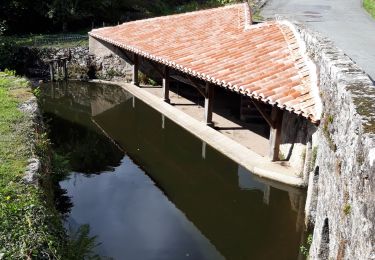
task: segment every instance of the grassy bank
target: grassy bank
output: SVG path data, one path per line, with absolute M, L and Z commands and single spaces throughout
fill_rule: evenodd
M 375 19 L 375 0 L 364 0 L 363 3 L 364 7 L 371 16 Z
M 19 110 L 19 105 L 33 95 L 27 87 L 28 83 L 25 79 L 16 77 L 10 72 L 0 72 L 0 191 L 0 259 L 61 259 L 60 253 L 64 245 L 64 233 L 60 219 L 55 211 L 51 200 L 40 186 L 32 184 L 25 184 L 23 180 L 28 158 L 35 156 L 30 143 L 31 139 L 36 140 L 36 146 L 41 154 L 44 144 L 43 134 L 33 133 L 33 125 L 31 117 Z M 45 178 L 41 172 L 41 180 Z

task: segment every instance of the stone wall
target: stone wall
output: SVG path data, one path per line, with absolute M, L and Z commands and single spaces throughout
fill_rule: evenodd
M 26 47 L 20 49 L 18 55 L 22 61 L 22 68 L 17 68 L 18 71 L 32 77 L 49 78 L 49 71 L 48 60 L 66 56 L 70 56 L 68 63 L 67 62 L 69 78 L 74 79 L 81 79 L 96 78 L 110 80 L 116 78 L 122 78 L 129 80 L 131 76 L 130 65 L 117 55 L 111 53 L 107 55 L 101 56 L 89 55 L 89 47 L 57 48 L 34 48 Z
M 368 76 L 341 51 L 334 47 L 333 43 L 318 34 L 307 29 L 300 25 L 296 27 L 305 41 L 310 56 L 318 66 L 320 92 L 324 108 L 324 114 L 317 134 L 319 141 L 314 168 L 310 175 L 306 208 L 306 216 L 308 224 L 314 227 L 313 240 L 310 250 L 310 259 L 375 259 L 375 88 Z
M 89 53 L 91 57 L 95 57 L 95 64 L 102 64 L 102 67 L 97 68 L 96 70 L 102 73 L 107 72 L 112 69 L 112 70 L 120 72 L 118 76 L 125 76 L 128 81 L 130 81 L 132 76 L 132 62 L 128 58 L 133 59 L 133 54 L 124 50 L 120 50 L 120 48 L 99 39 L 89 36 Z M 146 81 L 145 75 L 147 75 L 147 78 L 151 78 L 156 81 L 161 81 L 161 77 L 154 68 L 151 64 L 149 60 L 139 57 L 139 70 L 143 76 L 139 78 L 142 81 Z M 155 63 L 154 62 L 154 66 L 160 67 L 161 66 Z M 117 63 L 113 64 L 114 59 Z

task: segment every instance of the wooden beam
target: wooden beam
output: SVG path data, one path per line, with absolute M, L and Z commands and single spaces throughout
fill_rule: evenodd
M 252 99 L 251 100 L 255 107 L 262 116 L 267 123 L 272 128 L 274 127 L 274 123 L 271 117 L 266 111 L 264 105 L 259 102 Z
M 120 52 L 121 53 L 129 60 L 131 64 L 134 64 L 134 60 L 131 56 L 130 57 L 126 51 L 118 47 L 117 48 Z
M 166 66 L 164 66 L 163 71 L 163 78 L 162 82 L 163 94 L 163 100 L 168 103 L 170 103 L 169 93 L 170 81 L 170 75 L 169 77 L 170 72 L 168 67 Z
M 273 123 L 273 125 L 270 130 L 269 145 L 269 157 L 272 161 L 276 161 L 280 159 L 279 156 L 280 148 L 281 134 L 283 115 L 283 110 L 280 109 L 276 107 L 273 107 L 272 110 L 271 114 L 271 118 Z
M 198 82 L 198 81 L 193 78 L 189 76 L 187 76 L 188 80 L 190 81 L 190 85 L 196 88 L 201 95 L 206 98 L 207 94 L 207 88 L 206 90 L 207 85 L 203 85 Z
M 139 56 L 137 54 L 133 54 L 133 59 L 134 63 L 132 65 L 132 82 L 130 82 L 134 85 L 139 86 L 139 79 L 138 75 L 139 69 Z
M 190 77 L 189 76 L 185 77 L 177 75 L 172 75 L 171 77 L 176 80 L 180 82 L 184 83 L 193 87 L 204 97 L 206 96 L 205 90 L 205 86 L 200 85 L 202 84 L 197 84 L 197 82 L 195 81 Z
M 214 87 L 213 85 L 207 82 L 206 84 L 205 91 L 206 89 L 205 103 L 204 107 L 205 109 L 205 123 L 210 126 L 214 125 L 213 124 L 212 120 L 213 108 Z
M 158 72 L 161 77 L 164 77 L 164 73 L 163 70 L 162 70 L 153 62 L 151 61 L 149 62 L 154 69 Z

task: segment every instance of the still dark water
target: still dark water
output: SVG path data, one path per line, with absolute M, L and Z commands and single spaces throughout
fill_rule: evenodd
M 260 179 L 198 139 L 119 87 L 92 83 L 72 82 L 42 85 L 41 104 L 50 128 L 50 134 L 55 150 L 69 158 L 72 170 L 68 180 L 59 183 L 70 199 L 60 205 L 66 213 L 66 225 L 69 230 L 73 230 L 84 224 L 90 224 L 90 235 L 97 236 L 97 242 L 102 243 L 95 249 L 99 255 L 117 259 L 296 259 L 302 259 L 299 249 L 305 238 L 303 222 L 304 192 Z

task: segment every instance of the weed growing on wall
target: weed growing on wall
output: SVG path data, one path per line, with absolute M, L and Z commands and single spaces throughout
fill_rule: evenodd
M 313 236 L 314 235 L 310 234 L 308 236 L 305 244 L 300 246 L 300 251 L 303 255 L 307 257 L 309 256 L 309 251 L 313 240 Z

